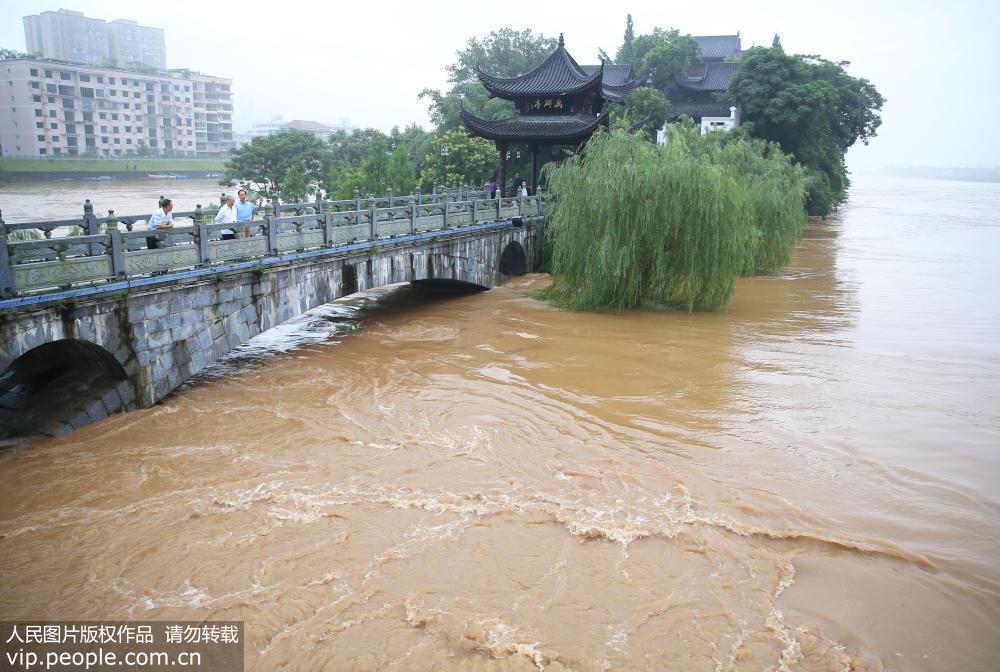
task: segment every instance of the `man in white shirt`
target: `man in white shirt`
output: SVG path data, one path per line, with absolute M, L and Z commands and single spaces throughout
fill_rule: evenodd
M 171 199 L 164 199 L 161 203 L 160 209 L 149 218 L 147 225 L 150 232 L 168 231 L 173 228 L 173 220 L 172 215 L 173 205 Z M 158 238 L 155 236 L 147 236 L 147 249 L 158 249 Z
M 226 204 L 220 208 L 214 220 L 217 223 L 234 224 L 237 220 L 237 212 L 234 206 L 235 200 L 233 195 L 227 196 Z M 221 230 L 221 238 L 224 240 L 234 239 L 235 235 L 233 230 L 228 228 Z

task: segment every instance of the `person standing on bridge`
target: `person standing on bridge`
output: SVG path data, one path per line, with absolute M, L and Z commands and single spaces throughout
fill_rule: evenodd
M 173 220 L 172 215 L 173 205 L 171 199 L 164 198 L 160 202 L 160 209 L 150 217 L 148 221 L 148 231 L 170 231 L 173 227 Z M 155 236 L 147 236 L 146 240 L 148 249 L 158 249 L 158 238 Z
M 239 223 L 252 221 L 256 210 L 256 206 L 247 200 L 247 193 L 245 189 L 240 189 L 238 192 L 239 201 L 235 204 L 236 212 L 236 221 Z M 250 231 L 249 224 L 246 224 L 244 230 L 244 236 L 250 236 Z
M 235 206 L 235 200 L 232 195 L 228 195 L 225 204 L 221 206 L 214 220 L 217 224 L 221 223 L 226 224 L 235 224 L 237 220 L 237 212 Z M 235 239 L 235 234 L 233 229 L 221 229 L 221 239 L 226 240 Z

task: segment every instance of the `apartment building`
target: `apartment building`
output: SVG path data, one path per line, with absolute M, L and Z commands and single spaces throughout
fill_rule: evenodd
M 171 71 L 174 77 L 191 83 L 196 146 L 200 156 L 216 156 L 228 154 L 234 147 L 232 80 L 184 71 Z
M 164 30 L 160 28 L 141 26 L 134 21 L 122 19 L 117 19 L 106 24 L 109 58 L 121 67 L 138 66 L 160 70 L 166 69 L 165 41 Z
M 114 65 L 122 67 L 133 67 L 137 66 L 162 70 L 166 68 L 165 37 L 163 29 L 138 25 L 135 21 L 120 19 L 108 22 L 102 19 L 86 17 L 82 12 L 60 9 L 23 17 L 27 52 L 41 57 L 93 65 Z
M 98 67 L 45 59 L 26 58 L 0 61 L 0 154 L 5 157 L 95 156 L 104 157 L 121 157 L 148 152 L 152 155 L 217 155 L 229 152 L 233 148 L 231 80 L 189 73 L 185 71 L 155 73 Z

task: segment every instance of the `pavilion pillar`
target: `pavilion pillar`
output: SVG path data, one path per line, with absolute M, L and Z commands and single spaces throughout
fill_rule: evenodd
M 538 163 L 538 157 L 539 147 L 536 143 L 530 146 L 532 165 L 531 195 L 533 196 L 537 194 L 539 168 Z
M 496 144 L 499 156 L 498 175 L 498 194 L 503 195 L 505 191 L 506 177 L 506 153 L 508 148 L 508 144 L 497 140 Z

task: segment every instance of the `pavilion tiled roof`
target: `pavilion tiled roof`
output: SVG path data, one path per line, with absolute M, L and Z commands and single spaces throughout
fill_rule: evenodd
M 487 120 L 474 116 L 463 108 L 461 112 L 461 119 L 471 133 L 489 140 L 514 140 L 521 142 L 547 142 L 560 141 L 571 142 L 585 139 L 607 120 L 607 113 L 595 116 L 587 115 L 526 115 L 503 120 Z
M 603 63 L 602 93 L 605 99 L 620 103 L 640 84 L 635 79 L 635 72 L 632 64 L 619 64 Z M 602 69 L 602 65 L 586 65 L 581 68 L 590 75 Z
M 560 96 L 583 92 L 593 87 L 601 87 L 604 97 L 615 102 L 622 102 L 635 85 L 633 72 L 631 65 L 617 65 L 605 64 L 581 67 L 566 50 L 562 34 L 558 46 L 539 66 L 527 73 L 509 78 L 496 77 L 477 68 L 478 78 L 492 95 L 511 100 L 526 96 Z
M 703 117 L 730 117 L 730 103 L 706 102 L 693 102 L 681 101 L 679 102 L 672 102 L 669 110 L 668 119 L 675 119 L 681 116 L 688 116 L 694 119 L 699 119 Z
M 704 64 L 703 74 L 699 77 L 700 69 L 690 69 L 687 78 L 676 78 L 676 83 L 682 88 L 694 91 L 724 91 L 728 89 L 731 82 L 739 68 L 739 62 L 710 62 Z
M 741 46 L 740 35 L 697 36 L 694 37 L 700 48 L 703 59 L 722 59 L 728 56 L 739 56 L 741 53 Z
M 330 130 L 330 127 L 325 124 L 319 122 L 308 120 L 300 120 L 296 119 L 288 122 L 281 126 L 282 129 L 309 130 Z
M 477 73 L 480 80 L 490 93 L 498 97 L 510 99 L 523 96 L 544 95 L 565 95 L 583 91 L 600 81 L 601 72 L 588 73 L 583 70 L 566 50 L 562 35 L 556 50 L 534 69 L 524 74 L 509 78 L 496 77 L 485 72 L 477 66 Z

